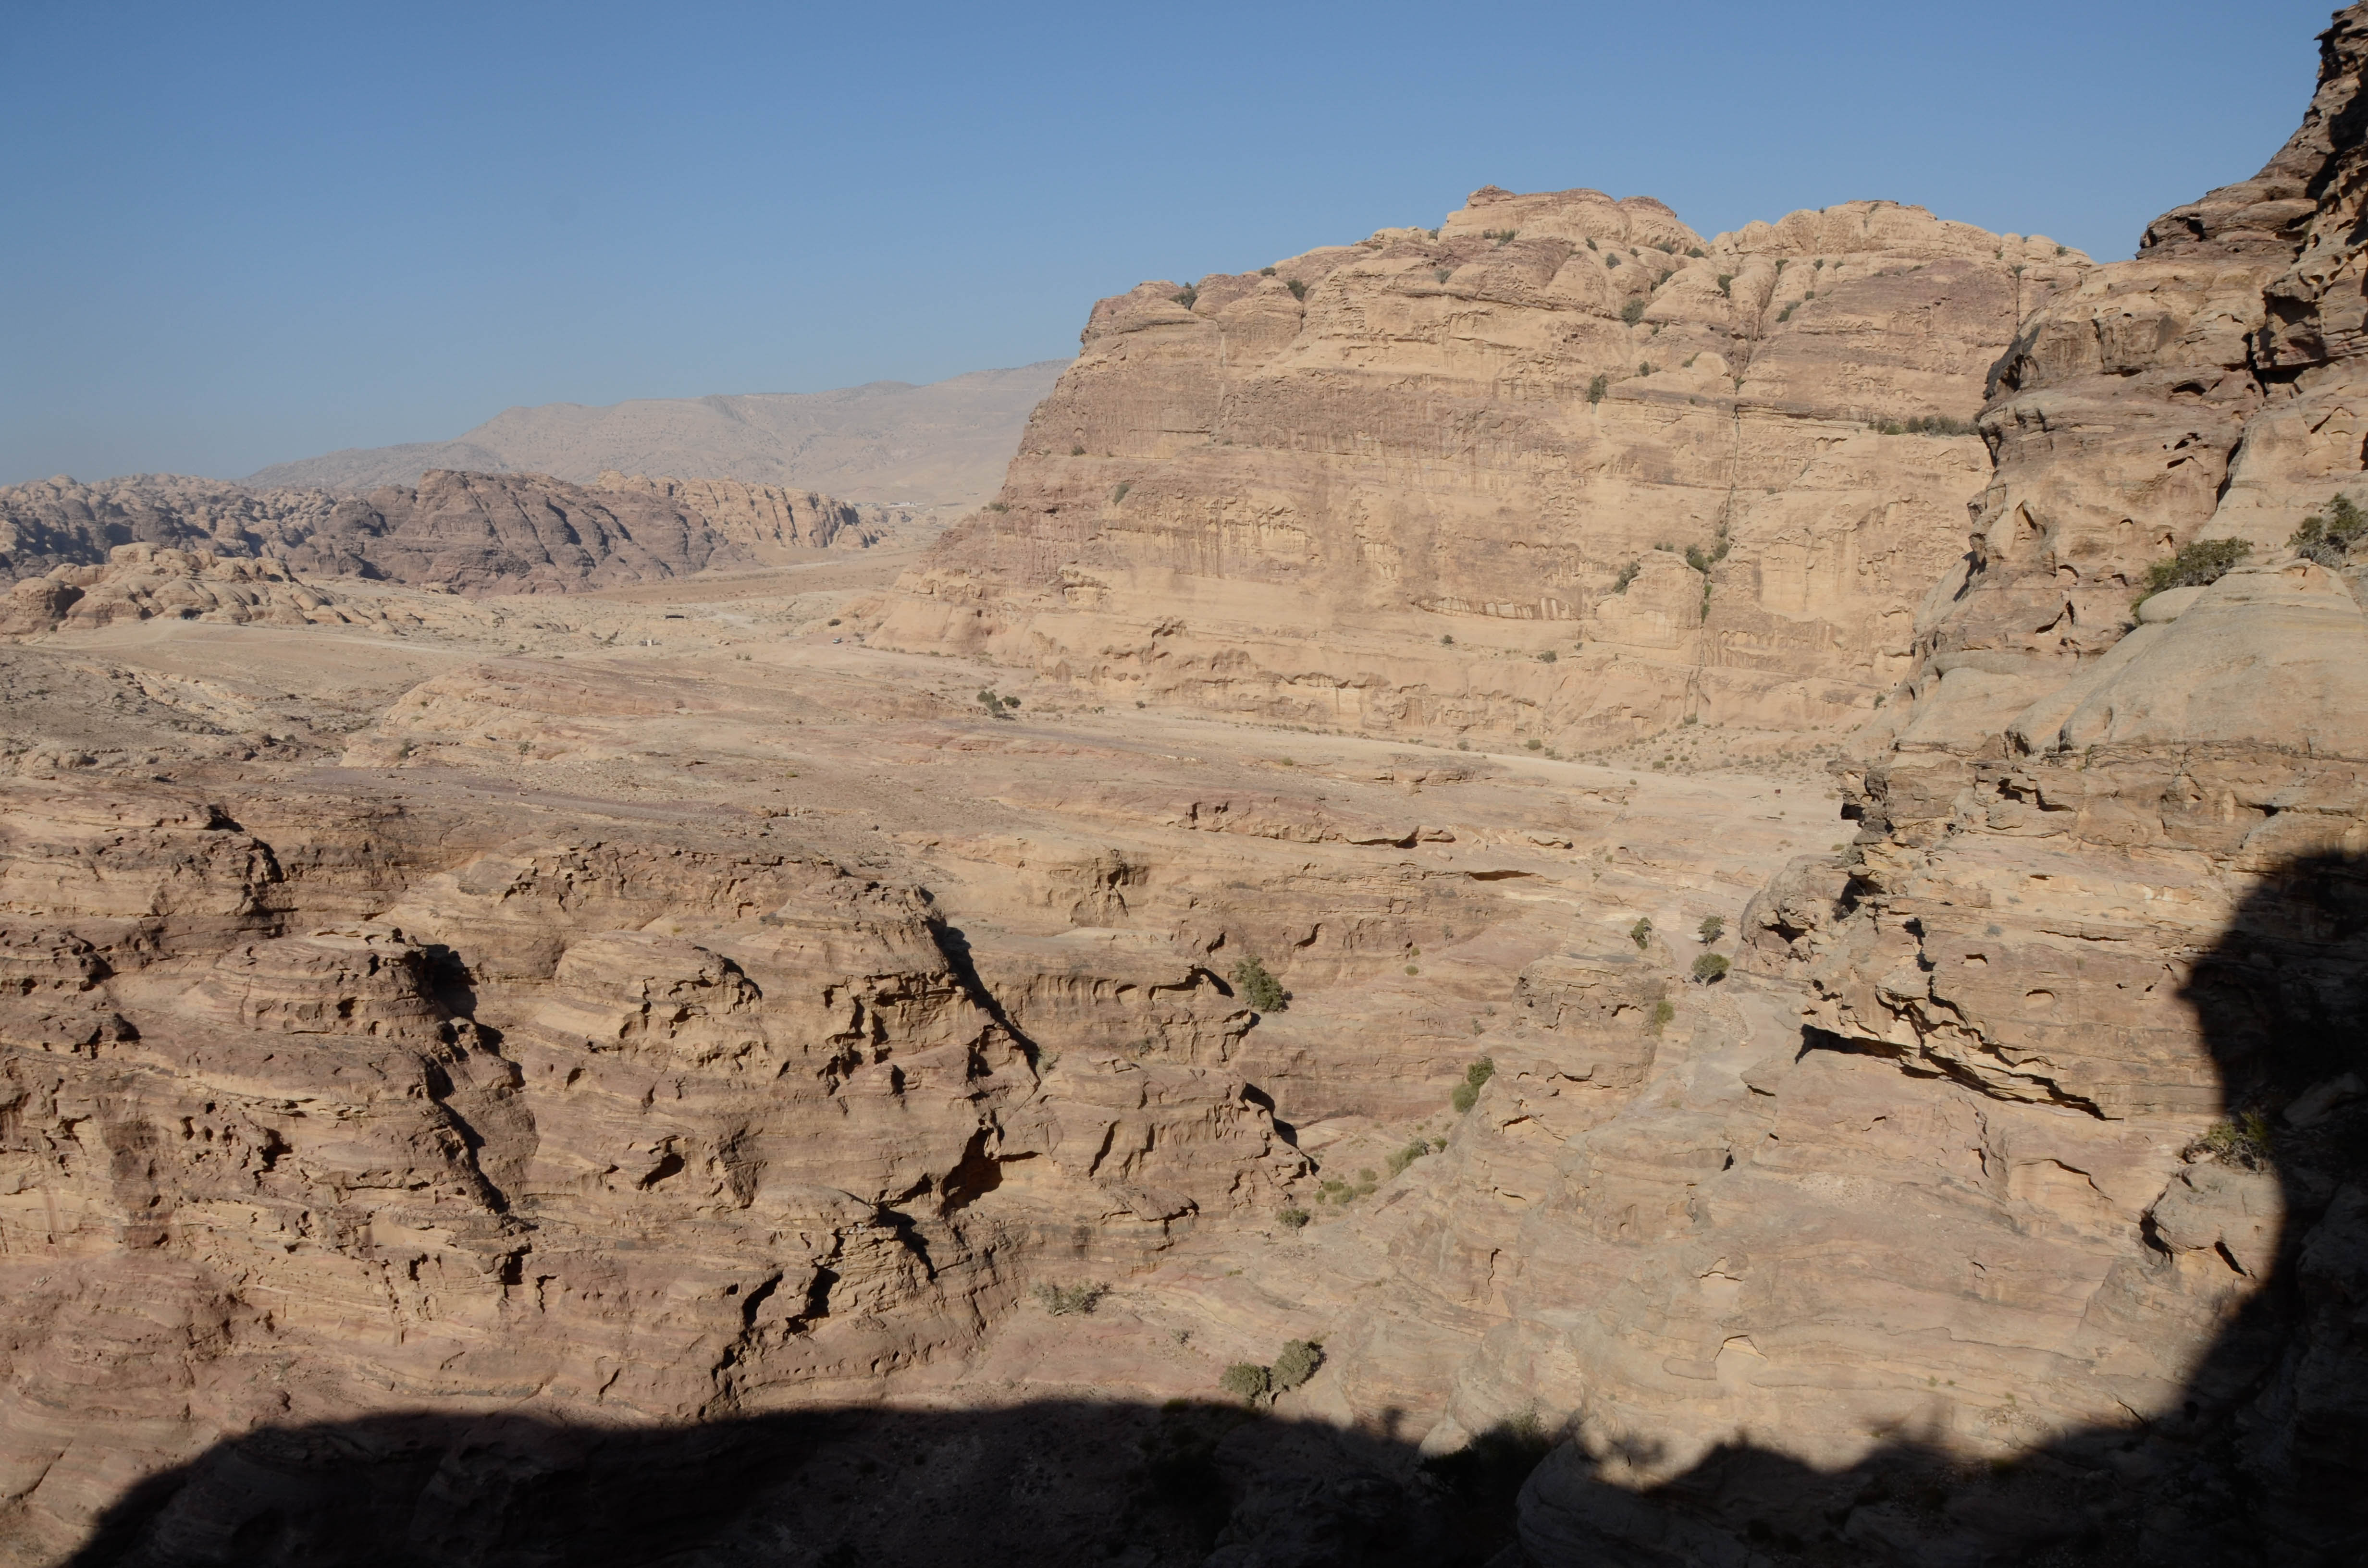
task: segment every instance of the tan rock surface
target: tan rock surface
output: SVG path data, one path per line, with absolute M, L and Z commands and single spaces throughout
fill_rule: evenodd
M 1617 935 L 1644 913 L 1673 929 L 1724 907 L 1827 827 L 1765 779 L 1632 779 L 1563 763 L 1307 737 L 1082 706 L 1053 684 L 1023 687 L 1018 718 L 988 717 L 974 691 L 990 668 L 863 649 L 831 620 L 897 565 L 858 559 L 655 589 L 474 600 L 352 583 L 308 617 L 66 616 L 6 652 L 39 706 L 0 812 L 0 1097 L 12 1107 L 0 1158 L 1 1474 L 13 1560 L 54 1561 L 131 1482 L 250 1426 L 418 1407 L 634 1427 L 856 1398 L 951 1411 L 1089 1389 L 1152 1401 L 1210 1392 L 1223 1365 L 1336 1322 L 1328 1294 L 1275 1294 L 1305 1253 L 1340 1250 L 1370 1200 L 1333 1204 L 1297 1246 L 1273 1218 L 1328 1168 L 1376 1164 L 1415 1122 L 1449 1135 L 1448 1089 L 1511 1022 L 1501 983 L 1575 921 Z M 131 547 L 85 591 L 126 604 L 165 566 L 301 589 L 275 567 Z M 1100 1278 L 1118 1288 L 1106 1308 L 1054 1333 L 1029 1290 Z M 1254 1015 L 1226 979 L 1242 952 L 1261 954 L 1295 994 L 1289 1012 Z M 1702 866 L 1688 824 L 1748 800 L 1770 804 Z M 1248 1301 L 1246 1246 L 1286 1267 Z M 116 732 L 103 749 L 66 727 L 74 712 Z M 1344 1384 L 1356 1409 L 1398 1384 Z
M 1850 203 L 1704 241 L 1657 202 L 1579 191 L 1516 196 L 1491 187 L 1434 231 L 1399 230 L 1185 288 L 1156 282 L 1096 306 L 1079 358 L 1036 415 L 996 503 L 953 532 L 876 612 L 879 637 L 900 647 L 973 651 L 1110 696 L 1380 733 L 1515 738 L 1587 749 L 1656 737 L 1693 720 L 1788 736 L 1853 723 L 1911 665 L 1914 602 L 1964 547 L 1957 506 L 1987 469 L 1972 437 L 1879 432 L 1918 418 L 1970 418 L 1986 372 L 2032 303 L 2080 286 L 2089 264 L 2047 241 L 1987 233 L 1890 203 Z

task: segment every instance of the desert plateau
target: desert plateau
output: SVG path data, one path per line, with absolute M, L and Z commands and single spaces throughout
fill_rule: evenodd
M 342 450 L 230 480 L 161 473 L 0 485 L 0 1563 L 14 1568 L 1711 1568 L 2368 1563 L 2368 4 L 2320 37 L 2317 90 L 2260 173 L 2162 214 L 2124 261 L 1870 198 L 1703 233 L 1652 197 L 1481 187 L 1443 217 L 1079 303 L 1076 358 L 912 387 L 516 408 L 454 441 Z

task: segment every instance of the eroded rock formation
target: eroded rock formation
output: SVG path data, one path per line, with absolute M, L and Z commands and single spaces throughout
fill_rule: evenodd
M 1150 283 L 1095 307 L 1080 357 L 1032 419 L 1003 492 L 884 601 L 876 635 L 898 646 L 974 651 L 1114 696 L 1399 734 L 1523 737 L 1583 749 L 1657 734 L 1686 720 L 1793 735 L 1854 724 L 1912 665 L 1915 602 L 1964 548 L 1960 504 L 1987 467 L 1970 426 L 1987 369 L 2032 306 L 2080 287 L 2088 260 L 2043 239 L 1997 235 L 1888 202 L 1853 202 L 1703 240 L 1658 202 L 1583 190 L 1520 196 L 1489 187 L 1435 230 L 1399 229 L 1194 285 Z

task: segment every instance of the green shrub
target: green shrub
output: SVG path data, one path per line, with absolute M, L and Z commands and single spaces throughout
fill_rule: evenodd
M 1692 977 L 1698 983 L 1708 984 L 1714 983 L 1725 977 L 1730 969 L 1730 962 L 1725 956 L 1713 952 L 1705 952 L 1696 958 L 1691 967 Z
M 1557 654 L 1552 650 L 1547 650 L 1540 653 L 1537 656 L 1539 662 L 1551 664 L 1556 662 Z
M 1432 1152 L 1427 1140 L 1417 1138 L 1403 1148 L 1393 1152 L 1384 1161 L 1391 1176 L 1399 1175 L 1417 1159 L 1426 1157 Z
M 1639 363 L 1637 372 L 1640 377 L 1648 377 L 1655 373 L 1656 368 L 1650 361 Z
M 1536 737 L 1531 737 L 1523 742 L 1525 749 L 1534 752 L 1543 749 L 1543 744 L 1542 740 Z
M 1440 639 L 1440 646 L 1454 646 L 1454 641 L 1451 634 L 1442 634 Z
M 1699 246 L 1688 246 L 1684 254 L 1691 258 L 1702 259 L 1706 257 L 1706 252 Z
M 1302 1229 L 1309 1223 L 1312 1218 L 1310 1211 L 1292 1204 L 1279 1210 L 1277 1216 L 1278 1221 L 1286 1227 L 1292 1230 Z
M 1776 319 L 1780 324 L 1790 320 L 1798 305 L 1797 301 L 1784 307 Z
M 1277 1013 L 1288 1010 L 1289 994 L 1256 956 L 1248 956 L 1237 962 L 1232 972 L 1232 980 L 1250 1006 L 1259 1012 Z
M 1640 950 L 1648 949 L 1654 931 L 1654 927 L 1648 917 L 1640 917 L 1630 929 L 1628 935 Z
M 2148 568 L 2144 580 L 2145 593 L 2149 596 L 2173 587 L 2208 585 L 2227 574 L 2251 551 L 2249 542 L 2230 538 L 2192 541 L 2169 559 L 2155 562 Z
M 1608 269 L 1616 268 L 1622 265 L 1622 258 L 1615 254 L 1604 253 L 1604 264 Z
M 1035 1298 L 1049 1314 L 1055 1316 L 1090 1315 L 1099 1301 L 1109 1294 L 1110 1288 L 1107 1283 L 1097 1282 L 1065 1286 L 1040 1283 L 1034 1289 Z
M 1703 945 L 1714 944 L 1724 935 L 1725 924 L 1723 917 L 1715 915 L 1705 915 L 1698 926 L 1698 938 Z
M 1500 246 L 1514 240 L 1518 233 L 1518 230 L 1508 229 L 1500 231 L 1483 231 L 1483 237 L 1494 240 Z
M 1304 280 L 1294 278 L 1287 281 L 1287 286 L 1294 298 L 1304 301 L 1308 292 L 1308 286 Z
M 1171 297 L 1173 301 L 1189 310 L 1196 304 L 1198 292 L 1197 288 L 1191 285 L 1188 285 Z
M 1693 570 L 1707 575 L 1714 565 L 1725 558 L 1730 548 L 1729 540 L 1720 538 L 1712 551 L 1704 551 L 1699 546 L 1689 545 L 1683 553 L 1688 564 Z
M 1718 290 L 1723 296 L 1731 298 L 1731 288 L 1735 275 L 1731 274 L 1718 274 L 1715 280 Z
M 1271 1369 L 1271 1383 L 1276 1392 L 1287 1392 L 1304 1385 L 1313 1377 L 1323 1362 L 1321 1342 L 1294 1340 L 1286 1343 Z
M 1220 1377 L 1220 1387 L 1224 1392 L 1254 1405 L 1259 1403 L 1270 1392 L 1272 1381 L 1270 1369 L 1265 1366 L 1245 1362 L 1229 1365 Z
M 1673 1003 L 1664 996 L 1655 1002 L 1650 1017 L 1649 1032 L 1656 1037 L 1659 1036 L 1668 1024 L 1673 1021 L 1676 1010 Z
M 1483 1086 L 1494 1074 L 1496 1069 L 1492 1057 L 1483 1056 L 1468 1065 L 1463 1082 L 1452 1092 L 1451 1100 L 1453 1109 L 1459 1114 L 1468 1112 L 1474 1104 Z
M 1928 415 L 1901 420 L 1878 420 L 1871 426 L 1879 434 L 1886 436 L 1912 435 L 1958 437 L 1977 433 L 1977 426 L 1973 422 L 1942 415 Z
M 2211 1153 L 2225 1162 L 2249 1170 L 2265 1169 L 2271 1158 L 2271 1128 L 2263 1113 L 2254 1110 L 2242 1113 L 2216 1123 L 2201 1137 L 2195 1147 Z
M 1589 383 L 1587 394 L 1587 401 L 1591 404 L 1600 403 L 1608 390 L 1608 376 L 1600 374 L 1593 377 Z
M 2288 542 L 2302 556 L 2327 566 L 2339 567 L 2345 563 L 2349 552 L 2368 531 L 2368 515 L 2347 496 L 2337 494 L 2329 502 L 2324 515 L 2308 517 Z
M 1274 277 L 1277 273 L 1277 267 L 1270 266 L 1259 268 L 1259 275 L 1263 277 Z
M 1074 444 L 1070 450 L 1070 454 L 1073 458 L 1085 456 L 1087 449 L 1081 444 Z
M 1641 560 L 1632 560 L 1617 574 L 1612 589 L 1613 594 L 1624 594 L 1638 574 L 1641 568 Z
M 1620 312 L 1620 319 L 1627 325 L 1634 327 L 1641 323 L 1646 309 L 1646 301 L 1641 298 L 1632 298 L 1623 303 Z
M 1113 505 L 1122 502 L 1126 495 L 1132 488 L 1131 482 L 1122 482 L 1115 487 L 1111 498 Z
M 1439 268 L 1434 270 L 1434 278 L 1436 283 L 1443 284 L 1449 280 L 1452 275 L 1452 268 Z

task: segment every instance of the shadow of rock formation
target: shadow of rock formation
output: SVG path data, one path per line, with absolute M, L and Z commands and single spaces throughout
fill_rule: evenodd
M 1480 1564 L 1508 1549 L 1516 1487 L 1543 1448 L 1508 1442 L 1448 1465 L 1419 1466 L 1411 1443 L 1255 1415 L 1240 1405 L 1036 1403 L 975 1411 L 820 1409 L 667 1427 L 610 1426 L 518 1414 L 393 1413 L 314 1426 L 258 1428 L 136 1485 L 108 1511 L 73 1564 L 380 1568 L 770 1564 L 796 1568 L 901 1564 L 1029 1565 L 1425 1565 Z

